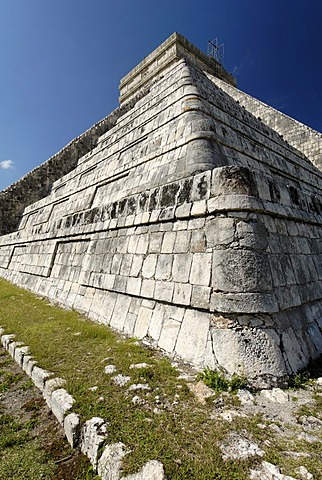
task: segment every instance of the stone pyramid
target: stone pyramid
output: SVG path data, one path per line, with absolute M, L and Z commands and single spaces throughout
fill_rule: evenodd
M 157 347 L 198 367 L 222 368 L 230 374 L 235 372 L 273 384 L 303 367 L 322 353 L 322 204 L 321 189 L 322 135 L 238 90 L 234 79 L 216 60 L 208 57 L 176 32 L 120 81 L 120 107 L 68 145 L 59 153 L 0 194 L 0 227 L 0 276 L 69 307 L 82 311 L 92 319 L 132 336 L 144 339 Z

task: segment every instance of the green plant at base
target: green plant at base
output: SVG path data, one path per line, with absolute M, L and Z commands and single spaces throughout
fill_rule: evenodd
M 225 376 L 223 372 L 219 371 L 212 370 L 207 367 L 202 372 L 198 374 L 198 379 L 202 380 L 206 385 L 214 390 L 219 393 L 224 391 L 228 391 L 235 392 L 240 389 L 246 387 L 247 383 L 245 378 L 235 374 L 229 379 Z

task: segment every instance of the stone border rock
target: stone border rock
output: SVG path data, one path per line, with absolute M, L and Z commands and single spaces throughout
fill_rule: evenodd
M 65 381 L 37 365 L 37 361 L 29 354 L 29 347 L 20 342 L 15 341 L 15 334 L 4 334 L 4 329 L 0 327 L 0 336 L 2 345 L 16 362 L 26 373 L 41 392 L 47 404 L 63 428 L 68 441 L 73 448 L 80 447 L 81 451 L 88 457 L 94 469 L 100 475 L 102 480 L 166 480 L 163 466 L 160 462 L 153 460 L 147 462 L 138 473 L 123 477 L 121 473 L 122 459 L 128 453 L 123 443 L 107 444 L 108 434 L 108 426 L 102 418 L 94 417 L 87 421 L 82 423 L 79 415 L 71 411 L 75 400 L 63 387 Z

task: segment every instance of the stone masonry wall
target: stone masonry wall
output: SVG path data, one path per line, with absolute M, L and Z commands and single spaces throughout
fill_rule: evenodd
M 24 209 L 29 205 L 45 197 L 50 193 L 53 183 L 74 169 L 77 165 L 79 159 L 92 150 L 95 146 L 99 137 L 115 125 L 118 118 L 131 108 L 140 97 L 147 92 L 142 92 L 125 105 L 118 108 L 105 118 L 98 122 L 92 127 L 82 134 L 73 140 L 59 152 L 0 193 L 0 235 L 12 232 L 18 228 Z
M 316 166 L 321 169 L 322 167 L 322 134 L 305 125 L 268 105 L 241 91 L 216 77 L 209 75 L 216 84 L 237 101 L 247 110 L 257 117 L 259 117 L 264 123 L 284 137 L 286 141 L 301 152 Z
M 169 63 L 132 105 L 128 104 L 113 124 L 100 135 L 93 147 L 78 159 L 75 168 L 54 182 L 49 195 L 25 208 L 18 230 L 0 237 L 0 276 L 68 306 L 82 311 L 97 321 L 139 338 L 144 338 L 171 355 L 177 356 L 198 366 L 221 367 L 230 373 L 239 372 L 251 378 L 266 378 L 272 383 L 301 368 L 322 353 L 322 231 L 322 172 L 277 132 L 240 105 L 218 85 L 218 81 L 191 62 L 191 49 L 187 57 Z

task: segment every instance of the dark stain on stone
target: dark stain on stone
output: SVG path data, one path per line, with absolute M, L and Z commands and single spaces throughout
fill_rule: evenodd
M 161 191 L 161 207 L 166 207 L 174 205 L 176 200 L 176 196 L 179 189 L 179 185 L 175 183 L 171 184 L 169 184 L 164 186 Z
M 144 211 L 147 203 L 148 196 L 147 194 L 143 192 L 140 196 L 139 199 L 139 207 L 141 211 Z
M 157 198 L 158 190 L 156 189 L 150 193 L 149 204 L 149 211 L 156 209 L 157 203 Z
M 191 193 L 193 182 L 193 180 L 191 179 L 185 179 L 181 185 L 181 187 L 178 196 L 178 204 L 187 203 L 189 202 L 191 197 Z
M 279 189 L 278 188 L 272 181 L 269 181 L 268 183 L 270 194 L 271 200 L 276 203 L 280 202 L 280 198 L 281 198 Z
M 204 199 L 206 197 L 208 190 L 208 185 L 207 178 L 206 176 L 202 176 L 202 177 L 198 183 L 197 184 L 197 188 L 200 199 Z
M 136 198 L 134 197 L 129 197 L 128 200 L 128 207 L 127 214 L 134 214 L 136 211 L 136 203 L 137 205 Z

